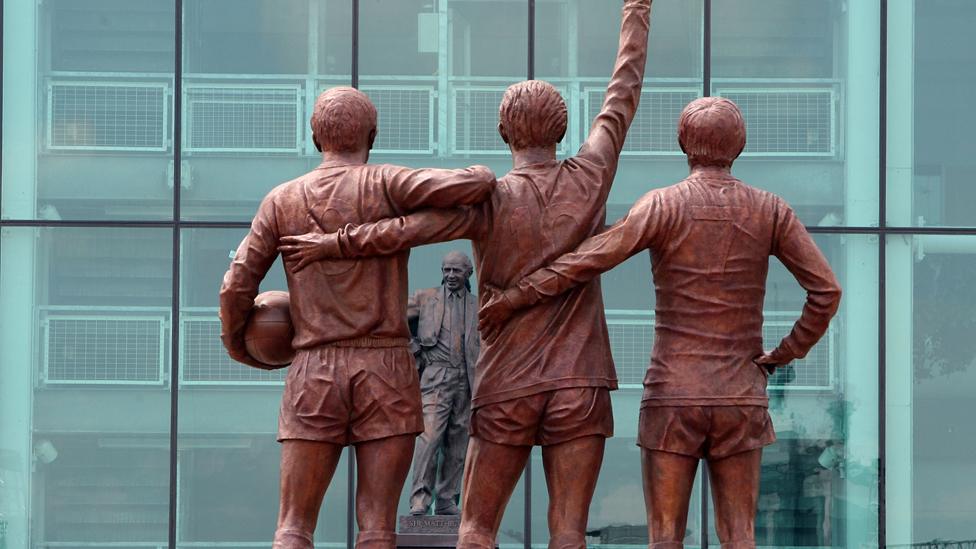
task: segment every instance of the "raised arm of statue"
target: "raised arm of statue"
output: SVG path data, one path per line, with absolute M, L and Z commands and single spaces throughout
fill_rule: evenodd
M 605 194 L 609 193 L 625 138 L 638 107 L 644 75 L 647 53 L 651 0 L 627 0 L 624 6 L 617 58 L 601 111 L 594 120 L 587 139 L 581 148 L 577 156 L 599 164 L 604 174 L 601 181 Z

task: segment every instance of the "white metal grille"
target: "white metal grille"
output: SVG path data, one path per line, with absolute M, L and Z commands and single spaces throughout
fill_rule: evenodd
M 833 327 L 831 326 L 820 342 L 812 348 L 806 357 L 790 364 L 791 368 L 780 368 L 770 377 L 769 385 L 787 387 L 798 389 L 815 389 L 830 388 L 832 384 L 833 368 Z M 767 320 L 763 324 L 763 332 L 764 348 L 768 350 L 776 347 L 784 337 L 788 335 L 794 324 L 792 320 Z
M 370 97 L 378 111 L 378 135 L 372 151 L 380 153 L 411 153 L 432 154 L 434 149 L 434 91 L 433 87 L 413 86 L 362 86 L 362 90 Z
M 835 152 L 835 129 L 834 90 L 830 88 L 807 88 L 797 89 L 719 89 L 717 94 L 736 102 L 743 114 L 747 129 L 747 143 L 743 155 L 770 156 L 833 156 Z
M 497 132 L 498 111 L 505 89 L 496 87 L 469 88 L 453 88 L 453 95 L 453 152 L 463 154 L 487 154 L 508 152 L 508 148 Z
M 181 334 L 181 366 L 180 370 L 181 382 L 187 384 L 282 384 L 287 373 L 287 368 L 270 371 L 266 371 L 244 365 L 230 359 L 220 341 L 220 322 L 216 314 L 204 316 L 188 316 L 183 319 Z
M 506 87 L 498 86 L 466 86 L 452 88 L 452 151 L 457 154 L 474 154 L 479 155 L 508 153 L 509 149 L 498 133 L 499 109 Z M 564 154 L 568 145 L 565 137 L 557 147 L 557 153 Z M 565 89 L 557 87 L 564 100 L 569 102 Z
M 641 95 L 641 103 L 627 135 L 622 154 L 643 155 L 660 155 L 683 154 L 677 142 L 677 121 L 685 106 L 700 95 L 700 90 L 693 88 L 665 88 L 653 89 L 643 88 Z M 587 119 L 590 125 L 600 112 L 606 91 L 605 87 L 585 89 L 585 103 Z M 589 131 L 589 126 L 583 130 Z
M 203 152 L 299 152 L 301 144 L 301 89 L 297 86 L 270 86 L 193 85 L 186 88 L 186 108 L 187 114 L 186 147 L 188 151 Z
M 641 385 L 650 361 L 654 338 L 653 321 L 653 312 L 637 312 L 633 315 L 621 316 L 611 316 L 611 312 L 607 311 L 607 323 L 613 357 L 620 385 Z
M 58 150 L 165 150 L 168 119 L 167 88 L 165 84 L 136 83 L 113 83 L 59 82 L 55 81 L 48 84 L 48 113 L 47 136 L 48 148 Z
M 613 311 L 607 310 L 607 322 L 612 351 L 619 382 L 623 386 L 640 387 L 649 365 L 654 338 L 654 314 L 649 311 Z M 833 326 L 805 358 L 792 363 L 792 373 L 786 369 L 778 370 L 769 380 L 770 387 L 789 389 L 823 389 L 832 387 L 833 375 Z M 766 319 L 763 326 L 764 349 L 772 349 L 788 334 L 793 325 L 793 320 L 778 320 Z M 799 313 L 772 313 L 772 317 L 797 317 Z
M 163 352 L 165 337 L 165 317 L 145 316 L 69 315 L 49 314 L 43 323 L 46 330 L 45 347 L 45 382 L 50 383 L 91 384 L 115 383 L 134 384 L 151 383 L 163 383 Z

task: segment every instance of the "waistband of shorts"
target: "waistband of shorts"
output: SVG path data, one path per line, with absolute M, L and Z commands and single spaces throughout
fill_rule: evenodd
M 323 344 L 321 347 L 354 348 L 397 348 L 401 347 L 405 348 L 409 347 L 410 342 L 409 338 L 394 338 L 372 337 L 363 337 L 336 341 Z

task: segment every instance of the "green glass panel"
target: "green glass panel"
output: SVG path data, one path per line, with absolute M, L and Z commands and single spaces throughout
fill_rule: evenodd
M 68 0 L 53 0 L 38 8 L 37 2 L 23 2 L 4 7 L 4 30 L 3 219 L 171 219 L 173 197 L 172 174 L 173 82 L 175 23 L 173 3 L 150 0 L 94 0 L 81 3 Z
M 728 97 L 740 106 L 747 126 L 747 145 L 734 170 L 738 176 L 754 185 L 778 193 L 790 202 L 806 225 L 831 226 L 872 226 L 878 223 L 878 161 L 880 30 L 880 6 L 877 2 L 746 0 L 738 2 L 713 2 L 712 27 L 712 95 Z
M 5 523 L 0 534 L 10 548 L 41 546 L 55 542 L 65 547 L 102 546 L 165 546 L 168 539 L 169 500 L 170 350 L 172 231 L 156 229 L 105 229 L 3 228 L 0 243 L 0 312 L 0 432 L 0 494 L 0 517 Z
M 185 27 L 184 41 L 183 152 L 181 210 L 184 219 L 250 221 L 260 200 L 275 186 L 306 172 L 319 163 L 318 153 L 313 146 L 309 124 L 316 96 L 326 88 L 351 84 L 352 40 L 352 0 L 188 0 L 183 3 Z

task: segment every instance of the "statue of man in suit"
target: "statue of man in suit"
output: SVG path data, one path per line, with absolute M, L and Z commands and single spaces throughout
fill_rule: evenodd
M 469 279 L 473 271 L 472 262 L 463 252 L 453 251 L 444 256 L 442 263 L 442 286 L 420 290 L 411 297 L 408 306 L 408 322 L 417 325 L 413 345 L 421 375 L 420 381 L 425 431 L 417 438 L 416 445 L 411 498 L 411 515 L 426 515 L 433 499 L 436 515 L 457 515 L 462 472 L 468 441 L 468 432 L 471 414 L 471 397 L 476 363 L 480 352 L 480 340 L 477 328 L 478 300 L 471 294 Z M 438 454 L 443 454 L 438 474 Z

